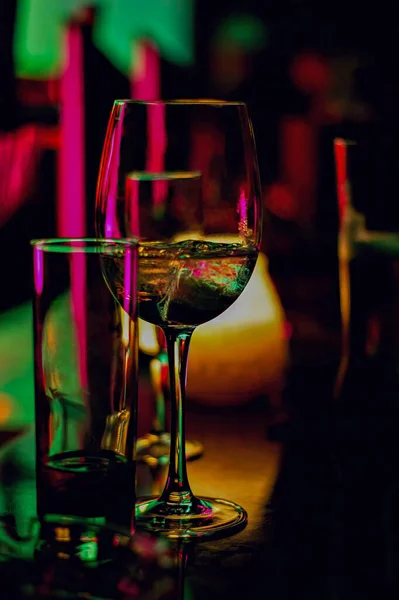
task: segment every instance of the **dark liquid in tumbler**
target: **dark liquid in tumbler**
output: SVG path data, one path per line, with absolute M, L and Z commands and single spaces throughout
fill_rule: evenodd
M 47 398 L 44 402 L 37 401 L 37 446 L 38 450 L 37 463 L 37 500 L 38 516 L 42 519 L 57 515 L 83 518 L 95 523 L 102 523 L 124 529 L 133 529 L 135 490 L 135 462 L 124 457 L 111 450 L 104 449 L 100 450 L 88 447 L 84 449 L 48 455 L 46 450 L 49 446 L 49 433 L 46 428 L 49 421 L 48 409 L 49 401 Z M 64 426 L 69 426 L 65 421 Z

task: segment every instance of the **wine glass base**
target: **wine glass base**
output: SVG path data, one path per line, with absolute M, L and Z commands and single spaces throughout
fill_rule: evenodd
M 137 461 L 144 463 L 153 468 L 169 464 L 170 448 L 170 434 L 166 432 L 158 434 L 149 433 L 139 439 L 137 443 L 137 451 L 136 453 Z M 203 446 L 200 442 L 193 440 L 186 440 L 185 448 L 186 452 L 186 461 L 192 461 L 201 457 L 204 450 Z
M 246 527 L 248 519 L 246 511 L 239 505 L 231 501 L 218 498 L 201 497 L 194 500 L 194 505 L 189 514 L 169 514 L 169 506 L 158 497 L 151 496 L 140 499 L 136 506 L 136 521 L 137 527 L 168 538 L 185 540 L 202 539 L 206 540 L 231 536 L 237 533 Z

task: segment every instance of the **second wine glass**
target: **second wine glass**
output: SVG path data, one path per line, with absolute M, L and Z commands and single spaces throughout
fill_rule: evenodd
M 262 219 L 260 185 L 253 133 L 245 103 L 206 101 L 156 102 L 116 101 L 112 111 L 104 145 L 97 190 L 97 227 L 100 234 L 109 237 L 136 236 L 139 240 L 139 317 L 162 328 L 166 337 L 170 372 L 171 435 L 169 469 L 166 484 L 160 497 L 144 498 L 136 507 L 137 523 L 172 538 L 190 538 L 229 535 L 244 527 L 247 521 L 246 511 L 235 502 L 218 498 L 196 497 L 191 490 L 186 471 L 184 411 L 187 362 L 190 339 L 196 327 L 217 317 L 231 306 L 240 295 L 251 277 L 260 247 Z
M 137 441 L 137 460 L 146 464 L 151 468 L 156 469 L 168 464 L 170 453 L 170 434 L 167 429 L 166 410 L 167 400 L 169 396 L 169 387 L 168 383 L 169 375 L 168 357 L 166 339 L 162 329 L 148 322 L 140 320 L 139 328 L 140 332 L 140 351 L 151 357 L 149 364 L 149 373 L 155 408 L 155 415 L 152 422 L 150 431 L 142 436 Z M 185 448 L 187 461 L 192 461 L 202 457 L 204 449 L 202 443 L 196 440 L 186 439 Z

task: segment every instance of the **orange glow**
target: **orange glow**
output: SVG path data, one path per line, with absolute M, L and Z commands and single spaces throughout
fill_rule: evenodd
M 260 254 L 254 273 L 243 293 L 230 308 L 215 319 L 202 325 L 195 330 L 190 347 L 187 393 L 188 397 L 205 404 L 236 405 L 244 403 L 257 396 L 264 395 L 279 389 L 284 378 L 288 355 L 289 336 L 287 330 L 287 324 L 278 294 L 268 273 L 266 255 Z M 159 350 L 155 326 L 140 320 L 140 349 L 147 354 L 156 355 Z
M 13 410 L 13 404 L 12 399 L 9 395 L 4 393 L 0 393 L 0 425 L 6 423 L 12 414 Z
M 56 540 L 60 542 L 70 542 L 71 540 L 70 529 L 67 527 L 57 527 L 56 529 L 55 527 Z
M 187 396 L 201 403 L 233 405 L 244 403 L 257 396 L 268 394 L 279 389 L 283 380 L 288 356 L 288 343 L 285 330 L 285 319 L 281 303 L 267 270 L 267 258 L 261 253 L 251 279 L 242 294 L 230 308 L 214 320 L 199 327 L 193 334 L 188 365 Z
M 160 347 L 158 342 L 156 330 L 155 326 L 145 321 L 139 320 L 139 346 L 141 351 L 146 354 L 151 356 L 155 356 L 158 354 Z

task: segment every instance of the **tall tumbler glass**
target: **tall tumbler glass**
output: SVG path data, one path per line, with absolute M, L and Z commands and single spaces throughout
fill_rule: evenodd
M 52 522 L 61 516 L 77 518 L 98 524 L 103 523 L 132 531 L 134 526 L 137 375 L 137 334 L 136 293 L 137 247 L 135 241 L 82 239 L 33 240 L 34 280 L 35 376 L 37 503 L 39 520 Z

